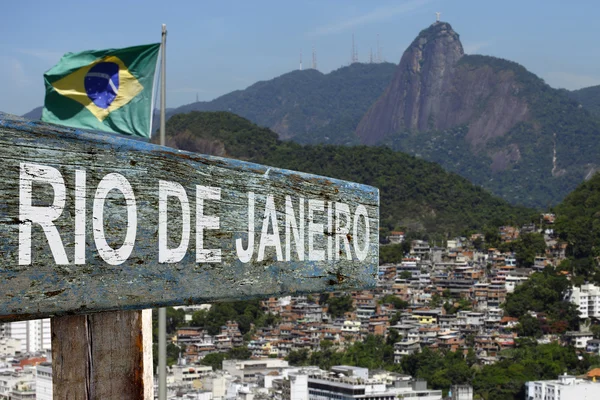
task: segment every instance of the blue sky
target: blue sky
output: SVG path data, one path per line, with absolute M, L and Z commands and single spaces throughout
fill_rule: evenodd
M 0 42 L 0 111 L 22 114 L 44 103 L 43 73 L 58 61 L 64 52 L 127 46 L 159 41 L 162 22 L 168 26 L 167 63 L 167 106 L 173 107 L 194 102 L 197 94 L 201 100 L 209 100 L 234 90 L 243 89 L 259 80 L 267 80 L 298 68 L 300 51 L 304 54 L 304 66 L 310 65 L 312 46 L 316 49 L 318 69 L 326 73 L 349 63 L 353 32 L 360 61 L 368 61 L 370 48 L 376 51 L 377 33 L 385 60 L 398 63 L 403 52 L 417 34 L 435 20 L 435 11 L 441 11 L 441 20 L 449 22 L 460 35 L 466 52 L 497 56 L 518 62 L 544 79 L 552 86 L 573 89 L 600 84 L 599 52 L 600 26 L 595 19 L 600 11 L 600 1 L 500 1 L 464 0 L 352 1 L 306 0 L 294 2 L 285 0 L 271 1 L 116 1 L 108 0 L 98 3 L 71 0 L 51 1 L 18 0 L 2 4 L 2 38 Z

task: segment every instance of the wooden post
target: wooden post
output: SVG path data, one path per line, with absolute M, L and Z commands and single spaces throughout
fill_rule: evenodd
M 151 309 L 143 311 L 116 311 L 88 315 L 55 317 L 51 319 L 53 371 L 53 397 L 57 399 L 88 400 L 101 399 L 153 400 L 152 360 Z

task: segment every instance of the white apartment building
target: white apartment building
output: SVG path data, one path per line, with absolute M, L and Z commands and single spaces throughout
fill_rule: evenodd
M 361 323 L 362 322 L 358 321 L 345 320 L 341 329 L 341 330 L 343 334 L 352 333 L 360 333 Z
M 15 357 L 17 353 L 21 353 L 21 344 L 20 340 L 5 336 L 5 337 L 0 338 L 0 356 L 4 356 Z
M 223 360 L 223 370 L 233 376 L 241 378 L 252 378 L 259 374 L 265 375 L 273 371 L 279 372 L 283 369 L 289 366 L 287 361 L 274 358 L 275 359 L 265 358 L 267 359 L 249 360 Z
M 53 400 L 52 371 L 52 364 L 48 362 L 44 362 L 36 366 L 35 381 L 35 395 L 36 400 Z
M 33 320 L 12 322 L 3 324 L 3 336 L 18 339 L 21 343 L 21 353 L 34 353 L 46 351 L 51 349 L 50 319 L 43 319 L 39 320 Z
M 600 399 L 600 383 L 593 382 L 588 380 L 578 379 L 573 376 L 565 375 L 559 376 L 557 380 L 537 381 L 526 382 L 527 400 L 573 400 L 596 399 Z
M 433 390 L 427 389 L 427 385 L 425 381 L 417 380 L 413 380 L 408 376 L 404 376 L 400 379 L 397 379 L 393 384 L 389 384 L 385 381 L 380 379 L 364 377 L 354 373 L 348 377 L 348 370 L 345 374 L 340 374 L 338 378 L 326 375 L 312 375 L 308 377 L 308 396 L 309 400 L 337 400 L 341 399 L 348 400 L 356 399 L 367 400 L 392 400 L 413 398 L 421 400 L 442 400 L 442 390 Z M 346 367 L 347 370 L 357 367 Z M 332 370 L 334 370 L 339 367 L 333 367 Z
M 578 307 L 581 318 L 600 318 L 600 287 L 590 284 L 586 284 L 579 287 L 574 287 L 570 296 L 570 301 Z
M 516 287 L 523 283 L 529 279 L 529 276 L 515 275 L 509 273 L 506 277 L 505 280 L 505 286 L 507 293 L 513 293 Z

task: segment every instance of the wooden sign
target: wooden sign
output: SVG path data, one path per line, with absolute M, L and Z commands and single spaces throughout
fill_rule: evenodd
M 378 257 L 379 192 L 375 187 L 239 161 L 179 151 L 120 136 L 82 131 L 29 121 L 0 113 L 0 320 L 11 320 L 111 310 L 123 310 L 300 293 L 367 288 L 374 286 Z

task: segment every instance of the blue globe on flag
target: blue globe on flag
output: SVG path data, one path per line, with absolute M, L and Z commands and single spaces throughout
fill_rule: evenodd
M 110 62 L 100 62 L 92 67 L 86 75 L 84 81 L 84 85 L 87 95 L 93 102 L 97 106 L 104 109 L 107 109 L 115 99 L 117 95 L 119 87 L 119 67 L 116 63 Z

